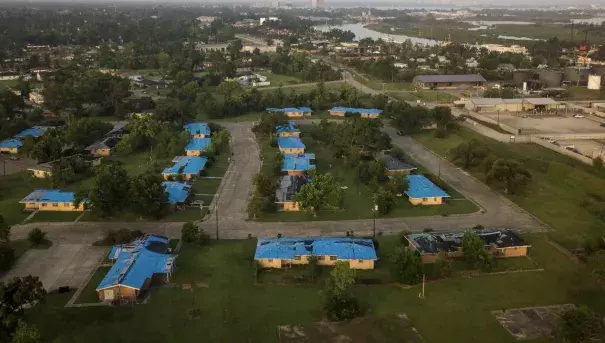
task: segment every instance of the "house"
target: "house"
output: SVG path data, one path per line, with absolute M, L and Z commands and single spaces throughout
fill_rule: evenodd
M 478 74 L 464 74 L 462 75 L 418 75 L 414 77 L 413 84 L 425 89 L 454 89 L 462 87 L 478 87 L 483 86 L 487 80 Z
M 109 137 L 116 137 L 120 138 L 129 131 L 127 131 L 128 122 L 126 121 L 117 121 L 119 122 L 114 122 L 113 125 L 112 129 L 104 136 Z
M 191 191 L 191 182 L 169 181 L 163 181 L 162 183 L 165 188 L 168 195 L 168 203 L 174 206 L 175 209 L 180 206 L 186 203 L 190 195 Z
M 6 153 L 15 154 L 19 153 L 21 148 L 23 144 L 20 140 L 12 138 L 11 138 L 0 141 L 0 153 Z
M 462 249 L 462 241 L 465 231 L 460 232 L 440 233 L 420 233 L 407 235 L 408 244 L 409 248 L 419 252 L 423 262 L 435 262 L 440 253 L 453 258 L 459 258 L 463 256 Z M 530 247 L 525 241 L 512 231 L 507 229 L 483 229 L 472 231 L 480 238 L 484 241 L 486 249 L 496 257 L 509 257 L 526 256 Z
M 22 200 L 19 202 L 25 205 L 25 210 L 56 211 L 85 211 L 85 200 L 82 204 L 74 205 L 75 196 L 73 192 L 64 192 L 59 190 L 49 189 L 36 189 Z
M 440 205 L 444 203 L 446 198 L 450 197 L 447 193 L 437 186 L 423 175 L 410 175 L 406 176 L 409 184 L 408 190 L 405 193 L 409 198 L 410 203 L 414 205 Z
M 48 127 L 41 127 L 37 126 L 32 128 L 26 129 L 14 136 L 14 138 L 23 139 L 27 136 L 31 136 L 35 138 L 38 138 L 45 134 L 48 129 Z
M 348 107 L 334 107 L 329 110 L 330 115 L 336 116 L 345 117 L 347 113 L 358 115 L 362 118 L 378 118 L 383 111 L 379 109 L 352 108 Z
M 51 161 L 39 164 L 33 167 L 26 169 L 32 172 L 34 177 L 39 178 L 46 178 L 52 176 L 52 172 L 55 166 L 61 162 L 61 159 L 57 160 Z M 79 159 L 88 167 L 95 167 L 101 165 L 101 157 L 86 155 L 78 155 L 80 154 L 64 158 L 69 159 L 75 158 Z
M 177 256 L 171 254 L 168 237 L 156 235 L 148 235 L 129 244 L 113 246 L 107 258 L 115 262 L 96 289 L 100 301 L 105 302 L 135 301 L 143 292 L 154 286 L 169 282 L 174 270 L 174 262 Z
M 315 169 L 314 161 L 315 159 L 315 154 L 311 153 L 304 154 L 285 154 L 283 157 L 282 167 L 281 172 L 290 175 L 305 175 L 307 171 L 311 169 Z
M 176 156 L 172 161 L 174 164 L 170 167 L 163 170 L 162 174 L 165 180 L 171 177 L 176 177 L 177 175 L 181 175 L 183 180 L 191 180 L 191 179 L 201 175 L 203 171 L 208 160 L 205 156 Z
M 112 151 L 117 144 L 119 138 L 115 137 L 105 137 L 98 141 L 85 148 L 85 150 L 90 152 L 91 155 L 96 156 L 110 156 Z
M 10 71 L 0 71 L 0 81 L 15 80 L 19 79 L 21 76 L 18 72 L 12 71 L 8 70 Z
M 278 137 L 277 142 L 281 153 L 286 154 L 303 154 L 305 151 L 305 146 L 301 139 L 297 137 Z
M 259 238 L 257 245 L 254 259 L 264 268 L 280 268 L 289 267 L 293 265 L 301 265 L 309 263 L 309 257 L 313 256 L 317 258 L 317 265 L 333 265 L 340 261 L 348 262 L 351 269 L 374 269 L 374 262 L 378 260 L 372 239 L 352 238 L 334 238 L 312 237 L 302 237 L 300 238 Z
M 293 175 L 284 175 L 280 177 L 280 183 L 278 188 L 276 191 L 276 203 L 279 211 L 300 211 L 300 208 L 297 202 L 294 201 L 294 197 L 300 190 L 304 185 L 311 181 L 307 176 Z
M 201 156 L 203 152 L 207 150 L 210 146 L 211 140 L 210 138 L 192 138 L 186 146 L 184 150 L 186 151 L 186 155 L 189 156 Z
M 299 137 L 300 135 L 300 130 L 293 121 L 289 121 L 284 125 L 280 125 L 276 126 L 276 131 L 279 137 Z
M 184 125 L 185 130 L 187 131 L 192 138 L 210 138 L 211 132 L 211 131 L 207 123 L 203 122 L 194 122 L 196 123 L 191 123 Z
M 390 155 L 385 155 L 380 159 L 385 162 L 387 174 L 410 174 L 412 171 L 418 169 L 410 164 L 394 156 Z
M 310 115 L 312 114 L 312 110 L 308 107 L 291 107 L 287 108 L 267 108 L 266 110 L 270 112 L 282 112 L 286 114 L 286 116 L 291 117 L 302 117 L 306 115 Z

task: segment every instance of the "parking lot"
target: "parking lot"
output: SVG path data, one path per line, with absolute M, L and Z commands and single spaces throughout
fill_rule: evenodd
M 31 167 L 35 166 L 37 164 L 35 160 L 25 157 L 18 155 L 4 154 L 0 154 L 0 175 L 8 175 L 26 170 Z M 19 158 L 15 160 L 14 158 Z
M 481 115 L 493 120 L 501 123 L 521 130 L 521 132 L 536 134 L 541 133 L 605 133 L 605 127 L 601 127 L 600 124 L 603 120 L 586 114 L 584 118 L 574 118 L 572 114 L 545 115 L 529 114 L 520 114 L 501 112 L 500 114 L 496 113 L 481 113 Z

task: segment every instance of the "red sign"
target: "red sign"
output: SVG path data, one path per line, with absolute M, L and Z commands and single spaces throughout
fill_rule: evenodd
M 582 44 L 579 46 L 579 50 L 582 51 L 586 51 L 588 50 L 588 46 L 586 44 Z

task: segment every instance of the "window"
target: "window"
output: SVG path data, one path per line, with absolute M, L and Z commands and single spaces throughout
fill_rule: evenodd
M 358 263 L 363 263 L 365 261 L 361 260 L 358 260 Z
M 267 262 L 273 262 L 273 259 L 267 259 Z
M 317 260 L 319 261 L 323 261 L 325 258 L 325 256 L 317 256 Z
M 425 201 L 428 201 L 428 198 L 424 198 L 421 200 Z
M 54 203 L 53 202 L 52 207 L 59 207 L 59 204 L 58 203 Z
M 294 256 L 294 260 L 301 260 L 301 256 Z
M 330 260 L 332 261 L 336 261 L 337 260 L 337 256 L 330 256 Z
M 46 207 L 47 205 L 47 203 L 42 203 L 41 205 L 42 207 Z
M 64 207 L 68 207 L 71 205 L 68 203 L 64 203 L 63 205 Z

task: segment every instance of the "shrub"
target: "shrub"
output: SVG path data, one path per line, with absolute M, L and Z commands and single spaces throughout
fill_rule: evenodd
M 0 244 L 0 271 L 6 271 L 10 269 L 14 263 L 15 262 L 15 258 L 14 249 L 5 244 Z
M 329 320 L 342 320 L 353 319 L 361 314 L 361 309 L 359 303 L 357 299 L 347 294 L 340 295 L 340 296 L 332 294 L 327 296 L 324 301 L 324 311 Z
M 181 235 L 184 242 L 189 243 L 195 242 L 197 239 L 200 233 L 199 228 L 192 222 L 186 222 L 183 226 L 181 231 Z
M 38 228 L 33 228 L 28 234 L 28 240 L 31 244 L 35 246 L 39 245 L 44 241 L 46 237 L 46 233 L 41 230 Z
M 201 246 L 206 246 L 210 245 L 211 239 L 210 235 L 203 230 L 200 230 L 197 240 L 197 243 Z

